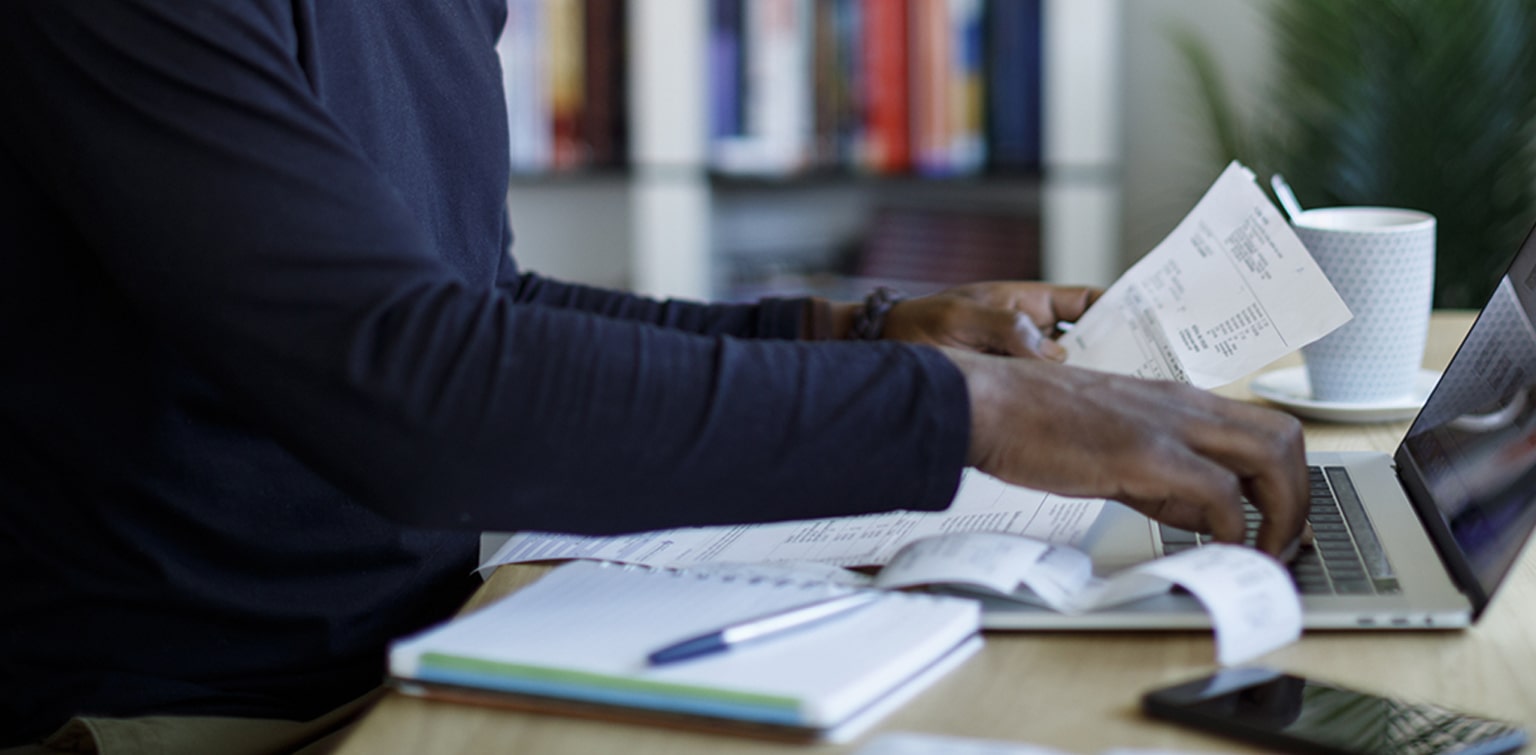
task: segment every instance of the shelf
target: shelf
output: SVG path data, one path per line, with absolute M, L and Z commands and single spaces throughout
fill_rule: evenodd
M 710 172 L 708 176 L 711 186 L 722 189 L 777 189 L 794 190 L 806 187 L 843 187 L 915 189 L 947 189 L 973 187 L 993 187 L 1010 188 L 1039 186 L 1045 178 L 1038 172 L 936 177 L 929 177 L 910 174 L 873 174 L 842 170 L 824 170 L 783 176 L 750 176 L 728 173 Z
M 548 224 L 536 229 L 516 227 L 519 243 L 535 240 L 544 256 L 535 268 L 553 275 L 609 285 L 615 270 L 625 278 L 617 284 L 650 295 L 712 300 L 728 293 L 751 266 L 792 268 L 835 262 L 871 214 L 888 205 L 1002 211 L 1037 219 L 1040 272 L 1049 281 L 1105 285 L 1118 273 L 1120 177 L 1118 38 L 1121 0 L 1043 0 L 1043 169 L 1028 172 L 935 177 L 868 173 L 845 169 L 819 170 L 779 177 L 720 173 L 710 169 L 710 0 L 629 1 L 628 10 L 629 167 L 620 169 L 514 177 L 510 193 L 515 224 Z M 603 196 L 567 213 L 554 212 L 554 203 L 586 191 Z M 603 256 L 598 243 L 618 244 L 617 260 Z
M 629 181 L 633 176 L 633 172 L 628 166 L 618 167 L 584 168 L 579 169 L 530 173 L 512 173 L 509 178 L 509 187 L 515 189 L 520 187 L 545 186 L 552 184 L 564 184 L 579 185 L 585 183 L 604 183 L 616 181 Z

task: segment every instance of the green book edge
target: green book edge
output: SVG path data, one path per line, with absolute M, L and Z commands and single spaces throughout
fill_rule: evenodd
M 420 666 L 445 670 L 470 672 L 530 681 L 597 688 L 624 692 L 653 694 L 676 698 L 694 698 L 795 711 L 799 710 L 799 701 L 792 697 L 733 691 L 695 685 L 621 677 L 603 674 L 496 661 L 427 651 L 419 657 Z

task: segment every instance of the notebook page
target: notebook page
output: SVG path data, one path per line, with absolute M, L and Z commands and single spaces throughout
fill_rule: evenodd
M 831 725 L 894 688 L 976 631 L 979 613 L 970 601 L 890 593 L 867 607 L 810 628 L 681 663 L 650 668 L 645 656 L 664 645 L 732 622 L 847 592 L 847 587 L 793 580 L 718 578 L 589 562 L 574 562 L 558 568 L 534 584 L 471 615 L 399 642 L 391 650 L 391 671 L 399 677 L 429 680 L 440 664 L 429 653 L 501 664 L 489 682 L 504 690 L 815 726 Z

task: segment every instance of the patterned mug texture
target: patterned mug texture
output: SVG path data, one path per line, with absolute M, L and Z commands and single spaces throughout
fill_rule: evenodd
M 1334 332 L 1301 349 L 1314 401 L 1345 403 L 1371 403 L 1411 399 L 1423 357 L 1432 303 L 1435 257 L 1436 222 L 1434 216 L 1417 210 L 1369 207 L 1339 207 L 1307 210 L 1292 220 L 1295 231 L 1351 311 L 1354 317 Z

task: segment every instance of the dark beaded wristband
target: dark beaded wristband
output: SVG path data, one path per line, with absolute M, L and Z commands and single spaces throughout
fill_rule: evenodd
M 886 318 L 891 308 L 906 297 L 889 287 L 879 286 L 867 296 L 862 306 L 855 313 L 849 335 L 850 339 L 874 340 L 882 338 Z

